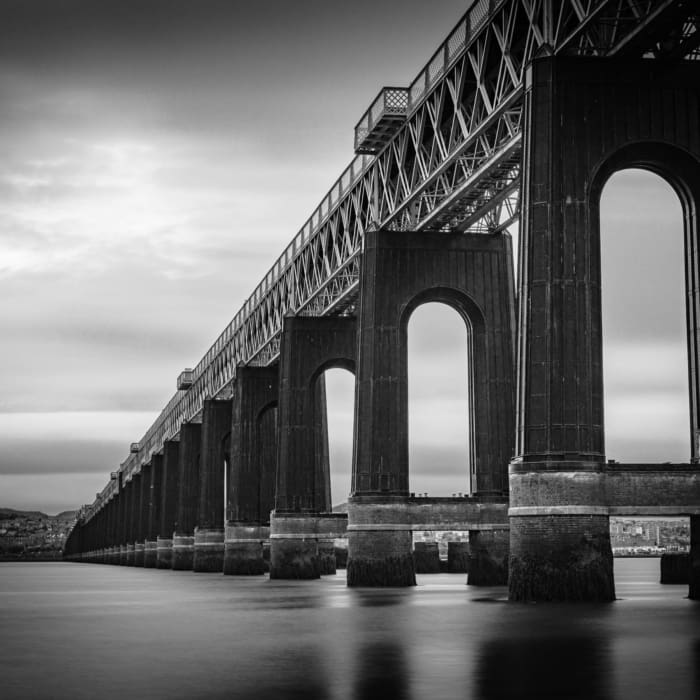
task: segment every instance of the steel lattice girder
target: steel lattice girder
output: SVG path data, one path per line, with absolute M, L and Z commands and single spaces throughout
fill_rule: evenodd
M 238 364 L 269 364 L 279 355 L 279 340 L 284 314 L 325 315 L 352 312 L 358 285 L 359 258 L 364 232 L 378 226 L 402 230 L 424 230 L 494 232 L 518 221 L 522 122 L 522 90 L 525 67 L 538 52 L 592 56 L 623 55 L 697 58 L 700 36 L 694 0 L 478 0 L 410 87 L 409 116 L 378 156 L 354 160 L 270 272 L 195 369 L 191 388 L 176 393 L 138 444 L 140 449 L 122 464 L 126 479 L 177 433 L 183 421 L 197 420 L 205 398 L 230 396 L 230 387 Z M 115 487 L 110 481 L 98 500 L 109 497 Z

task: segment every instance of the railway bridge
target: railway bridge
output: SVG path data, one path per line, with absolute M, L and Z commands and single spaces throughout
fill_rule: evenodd
M 408 87 L 384 87 L 356 125 L 354 158 L 197 366 L 179 375 L 176 393 L 89 506 L 66 542 L 67 559 L 251 575 L 265 572 L 267 542 L 271 578 L 313 578 L 335 570 L 333 539 L 348 537 L 347 585 L 414 585 L 413 529 L 470 531 L 470 583 L 507 583 L 511 600 L 612 600 L 615 596 L 608 518 L 615 515 L 684 515 L 691 519 L 690 598 L 700 598 L 700 378 L 698 373 L 700 296 L 698 213 L 700 201 L 700 10 L 693 0 L 476 0 Z M 650 169 L 667 179 L 679 196 L 684 213 L 691 460 L 686 464 L 613 464 L 606 460 L 603 415 L 599 204 L 602 187 L 613 173 L 628 166 Z M 470 493 L 463 498 L 421 499 L 409 493 L 408 469 L 406 328 L 412 310 L 426 301 L 442 301 L 457 310 L 468 328 L 470 381 Z M 323 370 L 342 366 L 355 374 L 355 425 L 352 485 L 347 515 L 331 512 Z M 516 277 L 509 229 L 519 224 L 520 250 Z

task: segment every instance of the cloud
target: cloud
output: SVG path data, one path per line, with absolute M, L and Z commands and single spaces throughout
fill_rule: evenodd
M 22 509 L 41 509 L 51 514 L 74 508 L 93 501 L 96 493 L 102 490 L 109 476 L 128 455 L 129 442 L 138 440 L 144 427 L 154 420 L 155 414 L 151 412 L 105 412 L 99 413 L 77 412 L 57 413 L 24 413 L 0 414 L 0 490 L 2 505 Z
M 81 505 L 92 503 L 97 493 L 101 492 L 108 478 L 108 474 L 86 473 L 81 472 L 75 473 L 69 470 L 62 473 L 21 475 L 17 474 L 0 475 L 1 499 L 0 506 L 23 510 L 40 510 L 50 515 L 54 515 L 67 510 L 74 510 Z

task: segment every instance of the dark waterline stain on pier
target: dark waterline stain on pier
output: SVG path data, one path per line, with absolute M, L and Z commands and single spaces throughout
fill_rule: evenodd
M 474 589 L 465 586 L 463 575 L 419 576 L 417 589 L 347 589 L 343 573 L 317 581 L 298 582 L 80 564 L 0 564 L 0 693 L 5 700 L 37 698 L 114 698 L 341 699 L 508 698 L 587 698 L 605 700 L 683 700 L 700 697 L 700 604 L 686 599 L 687 587 L 658 585 L 659 560 L 616 560 L 617 603 L 602 605 L 528 605 L 504 603 L 504 588 Z

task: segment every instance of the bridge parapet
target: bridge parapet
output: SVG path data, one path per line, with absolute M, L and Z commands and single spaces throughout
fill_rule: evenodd
M 472 0 L 471 5 L 448 37 L 433 55 L 411 84 L 408 91 L 408 111 L 412 112 L 451 66 L 454 61 L 459 57 L 469 40 L 473 38 L 486 23 L 489 17 L 505 0 Z

